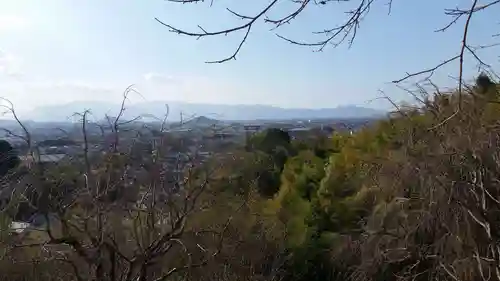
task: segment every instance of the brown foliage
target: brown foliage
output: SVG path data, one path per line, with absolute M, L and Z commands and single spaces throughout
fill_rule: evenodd
M 33 213 L 44 220 L 41 227 L 30 226 L 19 234 L 4 235 L 1 240 L 3 253 L 0 257 L 0 280 L 121 280 L 125 281 L 168 280 L 181 278 L 188 280 L 254 279 L 264 275 L 269 276 L 274 273 L 273 269 L 266 268 L 265 263 L 272 260 L 280 250 L 271 242 L 266 242 L 265 231 L 248 209 L 247 198 L 232 196 L 230 200 L 221 193 L 217 193 L 212 181 L 213 175 L 220 167 L 208 167 L 189 155 L 173 161 L 167 157 L 170 151 L 167 139 L 159 132 L 152 145 L 153 151 L 144 151 L 143 157 L 125 144 L 119 135 L 119 127 L 128 121 L 120 121 L 121 113 L 110 125 L 113 143 L 108 151 L 97 157 L 90 154 L 86 128 L 88 111 L 82 112 L 83 155 L 56 166 L 41 168 L 38 161 L 28 167 L 23 182 L 15 185 L 10 210 L 18 203 L 28 204 Z M 242 233 L 239 225 L 247 221 L 254 221 L 254 226 L 248 225 L 254 231 Z M 28 191 L 22 189 L 25 183 L 31 186 Z M 125 109 L 123 101 L 121 111 Z
M 500 197 L 500 156 L 498 148 L 500 132 L 499 128 L 500 107 L 494 98 L 486 101 L 477 98 L 480 89 L 480 85 L 468 89 L 463 98 L 463 109 L 456 116 L 443 122 L 458 106 L 455 95 L 438 95 L 430 106 L 424 107 L 424 113 L 391 121 L 394 130 L 400 130 L 395 140 L 403 145 L 399 148 L 390 150 L 384 159 L 380 159 L 369 183 L 378 189 L 378 203 L 366 225 L 366 235 L 362 241 L 361 266 L 354 277 L 358 279 L 409 280 L 500 280 L 499 216 Z M 497 85 L 490 85 L 489 92 L 497 93 Z

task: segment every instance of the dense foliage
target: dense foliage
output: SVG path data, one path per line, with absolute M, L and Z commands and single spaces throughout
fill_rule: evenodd
M 0 140 L 0 176 L 5 176 L 12 170 L 18 166 L 20 162 L 19 158 L 16 152 L 10 143 L 4 140 Z
M 351 135 L 337 132 L 330 136 L 301 141 L 293 140 L 282 130 L 267 130 L 251 138 L 245 147 L 206 163 L 209 168 L 188 172 L 183 192 L 190 195 L 186 197 L 163 197 L 156 203 L 145 207 L 143 215 L 119 194 L 95 204 L 85 192 L 65 206 L 61 193 L 48 192 L 45 206 L 69 218 L 64 222 L 76 225 L 63 227 L 71 239 L 64 242 L 74 251 L 72 261 L 84 264 L 82 268 L 95 274 L 85 273 L 82 279 L 134 280 L 120 274 L 120 269 L 145 280 L 273 280 L 280 278 L 284 280 L 500 280 L 500 232 L 498 216 L 500 211 L 500 109 L 497 85 L 481 75 L 476 84 L 460 94 L 436 94 L 425 101 L 421 108 L 407 110 Z M 74 271 L 59 264 L 60 258 L 43 254 L 42 247 L 63 239 L 51 236 L 45 242 L 24 251 L 14 245 L 20 242 L 2 236 L 7 250 L 0 266 L 3 277 L 27 278 L 36 272 L 39 280 L 62 278 L 76 279 Z M 92 177 L 104 186 L 127 189 L 121 171 L 134 167 L 141 170 L 129 185 L 136 186 L 156 186 L 164 183 L 158 176 L 157 156 L 143 157 L 143 164 L 128 160 L 127 156 L 110 154 L 93 167 Z M 81 185 L 89 185 L 73 170 L 60 168 L 47 171 L 40 179 L 45 187 L 40 190 L 51 190 L 50 185 L 58 184 L 72 194 Z M 80 230 L 76 228 L 83 218 L 77 218 L 90 209 L 95 216 L 102 207 L 107 209 L 103 233 L 115 238 L 97 237 L 98 229 Z M 155 226 L 149 216 L 171 217 L 181 206 L 191 206 L 196 212 L 181 214 L 183 226 Z M 78 260 L 79 253 L 87 246 L 100 251 L 100 258 L 118 260 L 112 264 Z M 148 247 L 157 247 L 160 240 L 176 251 L 165 251 L 163 256 L 149 256 Z M 225 240 L 198 236 L 202 233 L 219 233 Z M 31 265 L 15 261 L 32 257 Z M 142 237 L 138 245 L 131 241 L 138 236 Z M 132 266 L 137 266 L 137 272 L 130 272 Z M 112 255 L 123 255 L 123 261 Z M 109 248 L 100 248 L 99 241 Z M 102 273 L 105 267 L 110 273 Z
M 382 121 L 353 135 L 336 133 L 326 141 L 320 138 L 313 142 L 293 142 L 288 148 L 288 156 L 281 174 L 280 187 L 271 200 L 267 200 L 263 212 L 272 215 L 284 224 L 286 236 L 286 248 L 293 253 L 286 267 L 286 278 L 293 280 L 326 280 L 350 278 L 358 280 L 390 280 L 403 279 L 426 280 L 430 279 L 473 280 L 487 276 L 499 281 L 498 251 L 497 216 L 500 205 L 498 178 L 500 169 L 498 144 L 499 124 L 498 86 L 484 76 L 479 76 L 476 85 L 461 93 L 443 94 L 437 93 L 420 108 L 398 112 L 397 116 Z M 281 142 L 275 141 L 276 148 L 284 146 Z M 457 113 L 459 99 L 461 103 L 461 111 Z M 274 149 L 264 150 L 271 155 Z

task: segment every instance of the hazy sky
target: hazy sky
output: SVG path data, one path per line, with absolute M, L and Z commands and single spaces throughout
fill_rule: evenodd
M 239 12 L 254 11 L 267 4 L 269 0 L 216 0 L 214 7 L 209 8 L 207 3 L 192 5 L 182 5 L 159 0 L 138 1 L 130 0 L 93 0 L 81 1 L 59 0 L 0 0 L 0 96 L 10 98 L 21 111 L 45 104 L 64 103 L 76 100 L 117 100 L 122 90 L 135 82 L 146 100 L 174 100 L 222 103 L 248 103 L 269 104 L 287 107 L 330 107 L 347 104 L 367 105 L 367 101 L 379 95 L 378 89 L 394 90 L 387 83 L 409 72 L 432 66 L 459 52 L 463 21 L 446 33 L 435 33 L 434 30 L 446 24 L 450 19 L 442 14 L 445 7 L 469 7 L 471 0 L 394 0 L 392 14 L 388 16 L 384 0 L 379 0 L 363 23 L 353 47 L 327 48 L 323 53 L 316 53 L 304 47 L 293 46 L 276 37 L 266 24 L 260 22 L 252 31 L 248 41 L 235 61 L 219 65 L 205 64 L 205 60 L 220 59 L 232 52 L 243 34 L 197 40 L 172 33 L 155 21 L 155 17 L 179 27 L 196 30 L 198 23 L 208 30 L 229 26 L 242 22 L 224 10 L 227 6 Z M 314 38 L 310 33 L 339 23 L 346 16 L 340 12 L 346 3 L 329 5 L 322 9 L 309 8 L 292 24 L 282 29 L 280 33 L 296 39 Z M 492 43 L 491 34 L 498 30 L 500 9 L 475 15 L 472 23 L 471 42 Z M 498 48 L 482 52 L 483 59 L 498 66 Z M 274 10 L 272 14 L 283 14 L 292 7 L 289 0 L 282 0 L 283 4 Z M 444 83 L 443 77 L 457 74 L 456 65 L 451 65 L 436 79 Z M 470 62 L 467 69 L 472 76 L 475 64 Z

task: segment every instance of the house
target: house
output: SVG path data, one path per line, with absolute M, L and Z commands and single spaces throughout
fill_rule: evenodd
M 48 222 L 44 215 L 39 214 L 35 214 L 27 222 L 21 221 L 15 221 L 11 222 L 10 227 L 10 232 L 14 234 L 25 236 L 31 233 L 36 233 L 37 238 L 41 235 L 46 235 L 49 225 L 52 233 L 59 233 L 62 226 L 60 220 L 58 216 L 54 214 L 48 214 Z
M 37 162 L 43 164 L 53 164 L 61 162 L 66 156 L 66 154 L 45 154 L 37 155 L 35 152 L 34 157 L 31 155 L 18 156 L 24 165 L 28 166 L 32 164 Z
M 261 126 L 259 125 L 244 125 L 244 130 L 248 132 L 251 132 L 255 133 L 260 131 L 261 130 Z
M 302 138 L 310 134 L 312 128 L 306 127 L 295 127 L 297 128 L 292 128 L 287 130 L 288 133 L 292 139 Z

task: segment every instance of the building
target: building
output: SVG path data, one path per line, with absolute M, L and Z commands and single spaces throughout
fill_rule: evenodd
M 253 133 L 259 132 L 261 130 L 261 126 L 259 125 L 244 125 L 244 129 L 246 132 Z
M 292 139 L 295 139 L 307 137 L 310 133 L 312 129 L 313 128 L 305 127 L 300 127 L 296 128 L 293 128 L 286 130 Z
M 28 166 L 34 163 L 47 164 L 56 164 L 62 161 L 66 156 L 66 154 L 45 154 L 37 155 L 35 152 L 34 156 L 35 155 L 34 157 L 30 155 L 20 156 L 19 157 L 23 164 L 24 165 Z

